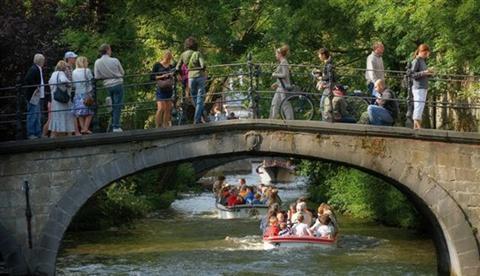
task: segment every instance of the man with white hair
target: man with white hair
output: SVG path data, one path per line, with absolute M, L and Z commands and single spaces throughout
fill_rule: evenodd
M 384 52 L 384 45 L 378 41 L 373 44 L 373 50 L 371 54 L 367 57 L 365 77 L 367 82 L 367 85 L 370 95 L 375 98 L 377 96 L 377 91 L 375 91 L 374 86 L 377 80 L 383 80 L 384 82 L 385 77 L 384 66 L 382 57 Z M 375 99 L 372 99 L 372 105 L 375 101 Z
M 42 133 L 41 120 L 41 107 L 45 96 L 44 81 L 44 77 L 42 68 L 45 63 L 45 57 L 41 54 L 35 54 L 33 61 L 34 64 L 31 66 L 24 78 L 24 82 L 25 87 L 24 94 L 27 101 L 27 121 L 26 125 L 27 131 L 27 139 L 33 139 L 40 138 Z

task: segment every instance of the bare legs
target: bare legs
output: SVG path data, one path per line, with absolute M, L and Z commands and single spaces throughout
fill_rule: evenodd
M 155 118 L 156 126 L 158 128 L 166 127 L 170 127 L 171 125 L 171 116 L 172 102 L 169 100 L 165 100 L 161 101 L 157 101 L 157 110 Z
M 86 116 L 78 117 L 79 127 L 80 125 L 80 130 L 81 134 L 89 134 L 93 133 L 89 130 L 92 119 L 92 115 L 90 115 Z
M 419 120 L 414 120 L 414 129 L 420 129 L 421 127 L 421 121 Z

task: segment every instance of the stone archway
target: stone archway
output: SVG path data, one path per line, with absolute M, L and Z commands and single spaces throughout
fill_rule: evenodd
M 456 275 L 476 275 L 480 266 L 477 243 L 468 218 L 455 198 L 441 183 L 443 177 L 436 168 L 423 166 L 436 155 L 437 144 L 425 141 L 368 136 L 355 136 L 328 134 L 320 134 L 313 132 L 271 131 L 245 131 L 238 130 L 230 132 L 207 134 L 190 137 L 183 137 L 171 139 L 166 142 L 161 140 L 145 142 L 133 149 L 126 142 L 126 147 L 116 151 L 114 161 L 98 163 L 101 158 L 93 159 L 88 169 L 72 175 L 73 185 L 62 195 L 60 200 L 51 208 L 48 219 L 40 235 L 40 246 L 36 249 L 35 258 L 31 262 L 34 267 L 34 272 L 52 275 L 55 271 L 55 261 L 62 238 L 72 218 L 85 202 L 98 190 L 121 178 L 152 167 L 217 156 L 224 157 L 240 155 L 261 156 L 273 155 L 290 156 L 312 159 L 323 159 L 346 164 L 375 173 L 398 183 L 401 189 L 414 195 L 429 211 L 443 233 L 450 263 L 448 270 Z M 446 149 L 447 154 L 455 154 L 456 148 Z

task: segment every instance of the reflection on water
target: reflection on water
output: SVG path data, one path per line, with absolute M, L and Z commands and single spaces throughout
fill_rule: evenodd
M 341 231 L 337 249 L 326 251 L 316 249 L 292 250 L 278 250 L 264 251 L 259 231 L 258 220 L 218 220 L 214 212 L 214 200 L 211 194 L 204 193 L 199 195 L 187 195 L 184 199 L 175 201 L 170 209 L 160 212 L 156 217 L 138 222 L 133 229 L 113 232 L 109 231 L 74 233 L 67 234 L 63 244 L 63 249 L 57 260 L 57 271 L 59 275 L 259 275 L 435 275 L 436 267 L 433 243 L 430 239 L 423 238 L 409 231 L 369 224 L 347 218 L 340 218 Z M 297 183 L 280 186 L 282 198 L 286 201 L 291 201 L 305 192 L 305 185 L 301 178 Z M 229 183 L 235 183 L 238 176 L 226 178 Z M 252 184 L 256 182 L 247 176 L 247 183 Z

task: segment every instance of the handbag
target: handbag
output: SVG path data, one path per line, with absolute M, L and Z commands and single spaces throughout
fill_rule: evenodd
M 86 73 L 87 70 L 85 68 L 84 72 L 85 80 L 85 87 L 87 92 L 86 92 L 83 100 L 83 104 L 86 106 L 92 106 L 95 104 L 95 100 L 92 95 L 92 90 L 94 89 L 88 89 L 92 87 L 89 84 L 90 80 L 88 80 Z
M 90 93 L 86 93 L 84 98 L 83 101 L 84 105 L 87 106 L 93 106 L 95 103 L 95 101 L 93 97 Z
M 65 87 L 62 89 L 59 84 L 59 73 L 61 72 L 57 72 L 57 79 L 56 88 L 54 94 L 54 100 L 61 103 L 68 103 L 70 100 L 70 96 L 66 87 Z
M 161 89 L 172 89 L 173 85 L 173 78 L 171 77 L 169 77 L 165 79 L 158 79 L 157 82 L 157 86 Z

